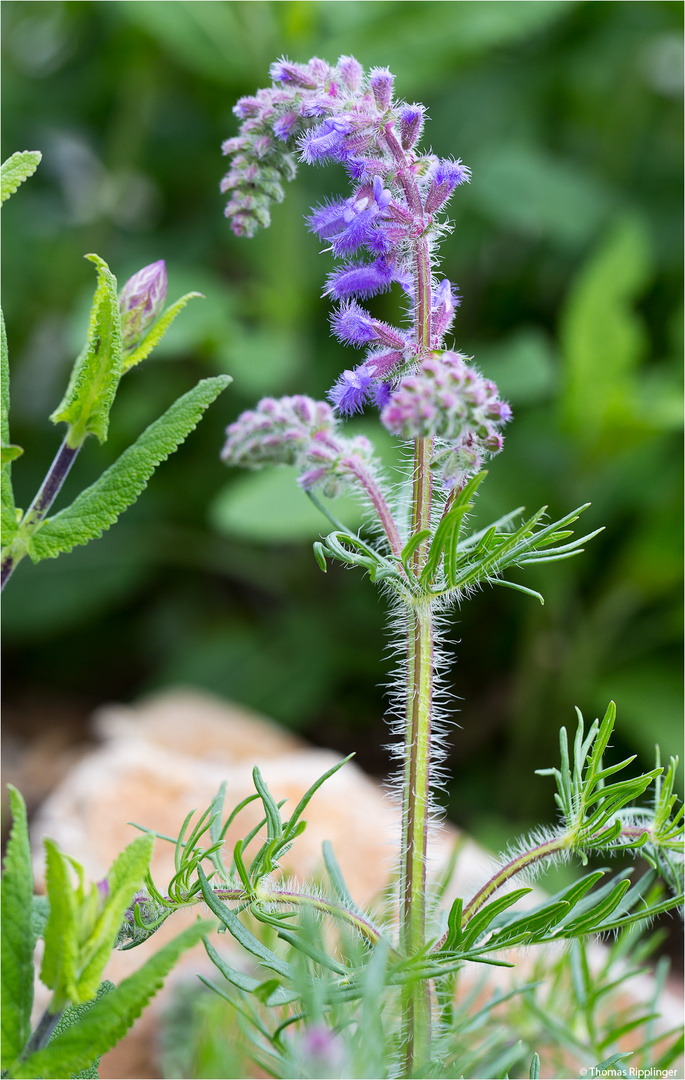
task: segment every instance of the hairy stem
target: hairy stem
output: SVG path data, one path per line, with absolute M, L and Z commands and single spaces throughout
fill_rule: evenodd
M 15 568 L 27 552 L 25 541 L 46 516 L 60 491 L 75 459 L 80 449 L 80 445 L 74 447 L 68 446 L 66 437 L 57 453 L 39 490 L 21 522 L 20 529 L 20 536 L 9 548 L 2 560 L 1 583 L 0 589 L 4 587 Z
M 406 721 L 403 790 L 403 829 L 401 853 L 400 940 L 405 955 L 424 949 L 426 932 L 426 857 L 430 799 L 430 771 L 434 670 L 434 624 L 430 602 L 426 600 L 407 607 L 407 658 Z M 403 1011 L 403 1075 L 408 1076 L 430 1059 L 431 1023 L 430 983 L 417 980 L 408 984 L 404 992 Z M 414 338 L 417 357 L 426 354 L 431 348 L 431 267 L 429 241 L 422 231 L 414 242 Z M 419 439 L 415 442 L 411 534 L 431 527 L 432 481 L 430 466 L 432 439 Z M 408 205 L 418 217 L 423 215 L 422 200 L 408 161 L 389 124 L 385 129 L 386 142 L 395 162 Z M 425 542 L 414 551 L 411 571 L 419 578 L 429 545 Z
M 462 927 L 465 928 L 469 921 L 498 890 L 516 875 L 544 859 L 553 856 L 561 851 L 575 849 L 574 834 L 565 833 L 560 836 L 546 841 L 523 852 L 507 862 L 486 882 L 463 909 L 462 920 Z M 642 836 L 650 831 L 646 826 L 627 826 L 613 839 L 638 842 Z M 612 833 L 611 829 L 604 829 L 578 845 L 578 850 L 590 850 L 601 845 L 603 837 Z M 432 951 L 439 951 L 447 939 L 447 933 L 436 943 Z

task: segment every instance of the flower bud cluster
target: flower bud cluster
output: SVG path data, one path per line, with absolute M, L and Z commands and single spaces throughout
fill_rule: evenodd
M 122 949 L 131 948 L 141 943 L 152 935 L 163 919 L 167 917 L 171 909 L 163 906 L 156 902 L 144 891 L 139 891 L 133 897 L 130 905 L 125 911 L 122 923 L 115 939 L 115 948 Z M 140 921 L 136 921 L 136 911 Z
M 500 400 L 495 383 L 482 377 L 458 352 L 446 352 L 425 358 L 416 373 L 405 378 L 391 395 L 381 414 L 382 423 L 391 433 L 407 439 L 436 437 L 442 445 L 434 463 L 447 487 L 451 487 L 479 470 L 484 460 L 502 449 L 503 439 L 499 429 L 512 417 L 509 404 Z
M 350 485 L 361 483 L 370 476 L 373 469 L 373 447 L 369 440 L 361 436 L 346 438 L 337 433 L 338 420 L 329 404 L 300 395 L 278 399 L 264 398 L 255 409 L 244 412 L 227 430 L 227 438 L 221 457 L 229 465 L 256 469 L 269 465 L 291 465 L 300 468 L 299 482 L 305 491 L 318 487 L 327 497 L 334 498 Z

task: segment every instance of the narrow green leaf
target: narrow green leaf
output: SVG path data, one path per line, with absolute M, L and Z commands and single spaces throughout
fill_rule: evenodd
M 210 941 L 205 937 L 203 943 L 209 957 L 220 973 L 232 984 L 247 993 L 255 993 L 264 983 L 233 968 L 226 962 L 212 945 Z M 270 1005 L 284 1004 L 295 999 L 295 995 L 279 985 L 277 989 L 272 990 L 266 1003 Z
M 240 945 L 253 955 L 257 957 L 262 965 L 289 979 L 293 979 L 295 972 L 293 967 L 274 953 L 259 941 L 243 924 L 239 919 L 214 893 L 200 865 L 198 873 L 204 899 L 210 909 L 230 932 Z
M 301 798 L 289 820 L 284 825 L 284 838 L 290 838 L 299 819 L 314 794 L 323 783 L 343 767 L 355 754 L 350 754 L 335 765 L 314 782 Z
M 539 600 L 540 604 L 544 606 L 544 597 L 537 591 L 513 582 L 510 582 L 501 578 L 493 578 L 491 584 L 509 588 L 516 591 L 529 595 Z
M 44 843 L 46 854 L 46 885 L 48 898 L 50 902 L 50 913 L 45 933 L 45 948 L 40 976 L 44 984 L 54 992 L 57 1006 L 63 1007 L 70 1001 L 75 999 L 79 950 L 78 945 L 78 899 L 71 875 L 71 862 L 48 837 Z
M 305 938 L 289 929 L 279 926 L 277 933 L 280 938 L 288 943 L 293 948 L 303 953 L 320 966 L 328 969 L 341 976 L 349 976 L 350 970 L 323 951 L 319 949 Z
M 448 932 L 443 946 L 441 951 L 456 951 L 460 948 L 462 940 L 462 921 L 463 899 L 459 896 L 452 905 L 448 917 Z
M 408 569 L 408 563 L 418 546 L 429 537 L 431 534 L 429 529 L 423 529 L 411 536 L 409 540 L 403 548 L 401 552 L 401 560 L 404 566 Z
M 0 171 L 0 204 L 4 203 L 18 188 L 21 184 L 33 174 L 41 161 L 42 155 L 40 151 L 20 151 L 15 153 L 2 164 Z
M 531 1060 L 529 1071 L 529 1080 L 539 1080 L 540 1076 L 540 1058 L 536 1051 Z
M 29 542 L 29 553 L 34 562 L 57 556 L 102 535 L 137 498 L 144 489 L 156 467 L 172 453 L 196 426 L 205 410 L 231 381 L 230 376 L 219 376 L 204 380 L 174 403 L 164 415 L 150 426 L 97 481 L 78 496 L 70 506 L 45 522 Z
M 283 828 L 280 813 L 275 801 L 271 795 L 258 767 L 256 765 L 253 770 L 253 780 L 256 789 L 263 803 L 268 827 L 268 840 L 280 838 L 283 833 Z
M 105 262 L 99 256 L 93 254 L 85 256 L 97 266 L 98 280 L 91 311 L 86 346 L 75 362 L 65 396 L 50 418 L 53 423 L 66 422 L 69 426 L 68 442 L 71 447 L 79 446 L 88 434 L 94 434 L 102 444 L 106 441 L 110 412 L 122 373 L 122 341 L 116 279 Z
M 151 328 L 137 347 L 130 355 L 123 360 L 122 369 L 122 374 L 145 359 L 161 340 L 179 313 L 191 298 L 204 298 L 203 294 L 196 292 L 192 292 L 185 295 L 168 308 Z
M 17 789 L 8 785 L 13 820 L 6 851 L 1 889 L 2 922 L 1 951 L 2 964 L 1 971 L 2 1004 L 1 1023 L 1 1068 L 7 1068 L 23 1048 L 31 1032 L 30 1021 L 34 984 L 33 954 L 35 942 L 32 920 L 33 888 L 32 864 L 25 803 Z
M 53 1039 L 46 1048 L 31 1055 L 14 1072 L 15 1077 L 29 1079 L 38 1076 L 51 1080 L 58 1080 L 90 1065 L 94 1058 L 103 1054 L 116 1044 L 132 1025 L 150 999 L 161 987 L 166 976 L 183 952 L 197 943 L 214 927 L 213 921 L 199 920 L 158 951 L 137 971 L 90 1008 L 78 1023 Z
M 330 841 L 324 840 L 322 846 L 322 851 L 327 872 L 333 889 L 336 895 L 343 905 L 350 910 L 359 912 L 359 910 L 355 904 L 344 880 L 341 869 L 339 865 Z
M 327 573 L 327 565 L 324 547 L 320 541 L 318 541 L 313 544 L 313 549 L 316 560 L 323 573 Z
M 462 948 L 467 951 L 487 928 L 495 917 L 511 906 L 519 899 L 532 891 L 530 887 L 523 887 L 506 894 L 492 901 L 479 910 L 468 922 L 463 930 Z

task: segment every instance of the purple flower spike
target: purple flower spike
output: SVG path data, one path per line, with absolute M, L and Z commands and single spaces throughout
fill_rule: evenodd
M 135 349 L 149 328 L 162 312 L 167 292 L 167 274 L 164 259 L 143 267 L 127 281 L 119 295 L 119 306 L 124 352 L 129 353 Z
M 339 412 L 349 415 L 362 411 L 372 385 L 373 381 L 368 371 L 363 366 L 353 370 L 345 370 L 341 377 L 328 394 L 329 399 Z
M 370 71 L 369 78 L 369 82 L 377 107 L 383 111 L 387 110 L 390 106 L 392 99 L 394 77 L 387 68 L 375 68 Z

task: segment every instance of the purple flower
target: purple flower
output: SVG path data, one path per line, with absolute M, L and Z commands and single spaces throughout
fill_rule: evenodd
M 443 279 L 433 292 L 431 315 L 431 335 L 433 343 L 436 347 L 441 343 L 444 336 L 452 324 L 456 310 L 462 300 L 456 290 L 447 279 Z
M 356 345 L 362 345 L 369 342 L 376 341 L 387 346 L 391 349 L 402 350 L 406 347 L 406 342 L 403 336 L 387 324 L 373 318 L 363 309 L 353 301 L 344 304 L 332 314 L 331 321 L 334 333 L 341 341 Z
M 355 93 L 360 89 L 362 80 L 363 70 L 361 65 L 354 57 L 348 56 L 341 56 L 338 60 L 337 67 L 341 74 L 342 79 L 347 89 Z
M 370 390 L 373 384 L 373 379 L 364 365 L 353 370 L 346 370 L 328 394 L 329 399 L 339 412 L 349 415 L 362 411 Z
M 310 74 L 305 66 L 293 63 L 284 58 L 271 65 L 269 74 L 274 81 L 286 84 L 291 84 L 301 87 L 311 89 L 316 88 L 316 79 Z
M 349 263 L 344 265 L 330 274 L 323 295 L 328 295 L 339 300 L 346 299 L 355 295 L 361 298 L 369 297 L 389 289 L 393 279 L 393 271 L 384 258 L 380 257 L 371 264 L 363 264 Z
M 316 164 L 330 159 L 345 160 L 348 152 L 346 146 L 344 136 L 350 132 L 350 121 L 345 117 L 336 119 L 328 118 L 321 124 L 305 133 L 299 141 L 300 159 L 309 164 Z
M 394 77 L 387 68 L 373 68 L 369 74 L 369 84 L 373 94 L 377 107 L 383 111 L 387 110 L 390 106 L 392 99 Z
M 422 131 L 425 110 L 422 105 L 414 104 L 410 106 L 408 105 L 401 109 L 399 126 L 400 130 L 400 139 L 403 149 L 408 150 L 412 148 L 418 140 Z
M 432 214 L 442 206 L 449 198 L 457 186 L 470 181 L 471 173 L 470 169 L 462 164 L 461 159 L 454 161 L 450 159 L 440 159 L 432 171 L 430 187 L 425 202 L 425 209 L 427 213 Z
M 119 306 L 124 352 L 130 352 L 134 350 L 161 313 L 164 306 L 167 290 L 167 274 L 164 259 L 143 267 L 127 281 L 119 295 Z
M 290 111 L 283 114 L 274 122 L 273 127 L 274 134 L 282 141 L 287 141 L 294 128 L 300 119 L 295 112 Z

